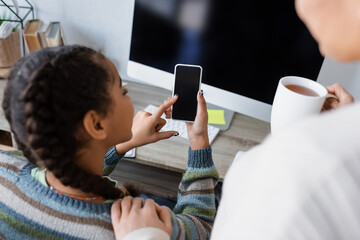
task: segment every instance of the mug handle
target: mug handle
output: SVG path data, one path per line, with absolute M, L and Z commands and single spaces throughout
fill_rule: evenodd
M 325 97 L 325 99 L 333 97 L 331 98 L 334 98 L 338 99 L 338 97 L 333 94 L 328 93 Z
M 330 110 L 330 111 L 335 109 L 328 109 L 324 108 L 326 100 L 329 98 L 334 98 L 338 100 L 338 97 L 333 94 L 328 93 L 325 97 L 325 102 L 324 100 L 323 106 L 321 110 L 321 112 L 325 112 Z

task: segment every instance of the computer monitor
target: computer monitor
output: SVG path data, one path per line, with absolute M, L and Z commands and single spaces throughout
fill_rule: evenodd
M 270 121 L 272 103 L 278 82 L 281 77 L 291 75 L 305 77 L 316 80 L 323 62 L 323 58 L 319 52 L 317 44 L 297 15 L 294 6 L 294 1 L 276 1 L 262 0 L 244 1 L 204 0 L 134 0 L 134 9 L 131 44 L 127 72 L 129 77 L 171 90 L 174 79 L 174 66 L 178 63 L 202 65 L 203 69 L 202 87 L 207 102 L 240 113 L 266 121 Z

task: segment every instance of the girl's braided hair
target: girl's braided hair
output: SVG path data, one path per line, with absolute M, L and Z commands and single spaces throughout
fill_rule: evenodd
M 10 74 L 7 86 L 4 93 L 3 108 L 16 142 L 19 148 L 29 160 L 40 167 L 44 167 L 51 171 L 65 186 L 69 186 L 102 196 L 107 199 L 114 199 L 124 197 L 125 193 L 114 186 L 112 182 L 106 178 L 89 173 L 77 166 L 74 162 L 75 155 L 78 149 L 86 143 L 86 139 L 79 139 L 77 132 L 82 123 L 83 118 L 89 110 L 94 110 L 100 114 L 106 116 L 107 110 L 112 103 L 109 92 L 112 82 L 109 72 L 100 60 L 105 58 L 102 54 L 86 47 L 75 45 L 52 48 L 47 48 L 34 52 L 23 58 L 14 66 Z

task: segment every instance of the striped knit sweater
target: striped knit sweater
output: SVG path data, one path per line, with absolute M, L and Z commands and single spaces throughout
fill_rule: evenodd
M 75 199 L 58 193 L 45 186 L 31 176 L 31 170 L 36 167 L 25 159 L 20 151 L 2 151 L 0 155 L 0 239 L 115 239 L 111 223 L 110 212 L 112 202 L 96 203 Z M 179 186 L 178 201 L 172 213 L 172 219 L 173 231 L 171 239 L 209 239 L 215 215 L 215 203 L 214 190 L 218 177 L 218 173 L 212 162 L 211 147 L 194 151 L 190 149 L 187 169 Z M 109 174 L 123 156 L 117 155 L 114 146 L 106 155 L 104 173 Z

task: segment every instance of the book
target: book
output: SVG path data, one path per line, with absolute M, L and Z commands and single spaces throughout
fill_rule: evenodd
M 62 27 L 60 25 L 60 30 L 62 42 L 63 45 L 67 45 L 67 41 L 64 35 L 64 32 Z
M 62 36 L 62 32 L 60 24 L 60 22 L 50 22 L 49 26 L 48 26 L 46 34 L 46 38 L 47 46 L 50 47 L 62 46 L 63 44 Z
M 36 50 L 41 49 L 41 44 L 38 37 L 37 32 L 41 22 L 39 19 L 28 20 L 27 22 L 24 29 L 24 37 L 29 54 L 30 53 Z
M 37 32 L 38 38 L 40 42 L 41 48 L 49 47 L 48 46 L 46 38 L 46 34 L 49 27 L 49 22 L 45 22 L 41 21 L 40 25 Z

